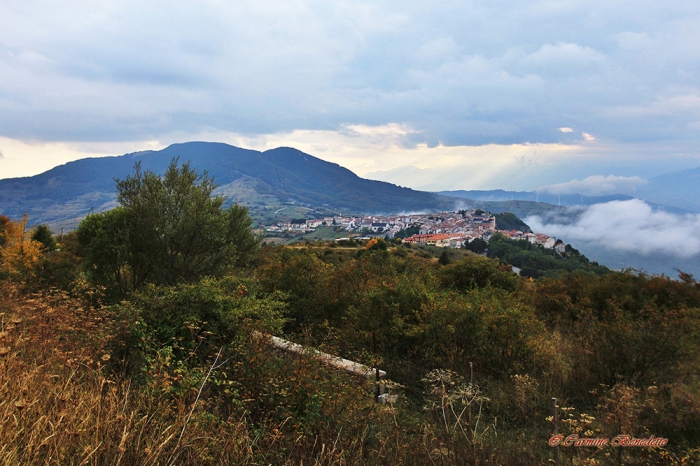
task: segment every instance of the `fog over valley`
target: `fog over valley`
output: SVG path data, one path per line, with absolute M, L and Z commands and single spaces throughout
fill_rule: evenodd
M 652 209 L 646 202 L 635 199 L 626 201 L 616 201 L 589 206 L 581 210 L 575 210 L 572 216 L 562 218 L 555 215 L 541 217 L 532 215 L 524 220 L 534 229 L 565 240 L 579 249 L 590 258 L 617 269 L 631 267 L 645 270 L 650 273 L 665 273 L 670 276 L 677 276 L 676 268 L 695 275 L 700 275 L 700 214 L 690 214 L 680 215 Z

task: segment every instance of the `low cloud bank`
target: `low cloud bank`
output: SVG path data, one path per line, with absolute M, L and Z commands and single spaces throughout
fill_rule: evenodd
M 609 176 L 596 175 L 590 176 L 582 180 L 574 180 L 564 183 L 551 185 L 540 188 L 540 191 L 544 191 L 549 193 L 562 195 L 567 194 L 581 194 L 591 196 L 597 196 L 615 194 L 621 193 L 626 194 L 633 192 L 639 187 L 647 183 L 647 181 L 637 176 L 628 177 L 611 175 Z
M 689 258 L 700 254 L 700 214 L 679 215 L 654 210 L 644 201 L 635 199 L 627 201 L 615 201 L 591 206 L 583 210 L 575 218 L 529 216 L 524 220 L 534 231 L 544 233 L 559 238 L 577 248 L 577 243 L 585 243 L 610 250 L 629 252 L 646 256 L 658 254 L 669 255 L 679 258 Z

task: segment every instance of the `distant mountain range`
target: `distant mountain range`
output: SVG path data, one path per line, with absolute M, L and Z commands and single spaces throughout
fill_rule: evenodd
M 577 193 L 559 195 L 550 193 L 545 189 L 534 191 L 472 190 L 434 191 L 439 194 L 475 200 L 495 202 L 496 201 L 518 200 L 540 202 L 570 207 L 591 205 L 616 200 L 628 200 L 634 198 L 643 200 L 656 208 L 679 214 L 688 213 L 700 213 L 700 167 L 664 174 L 648 179 L 644 185 L 638 186 L 634 192 L 625 192 L 604 196 L 589 196 Z M 426 186 L 436 184 L 435 176 L 437 172 L 418 168 L 413 166 L 403 166 L 392 169 L 365 174 L 370 179 L 383 180 L 401 185 Z M 454 185 L 456 181 L 455 176 L 463 176 L 461 172 L 448 173 L 443 170 L 440 174 L 445 183 Z
M 565 207 L 582 207 L 614 201 L 623 201 L 632 199 L 636 197 L 623 194 L 617 194 L 602 196 L 587 196 L 580 194 L 570 194 L 558 195 L 545 192 L 529 191 L 479 190 L 455 190 L 451 191 L 438 191 L 437 194 L 479 201 L 494 202 L 517 201 L 527 201 L 543 203 Z M 664 198 L 656 196 L 655 198 L 665 202 L 658 203 L 648 200 L 655 196 L 645 195 L 644 199 L 654 208 L 680 214 L 696 211 L 696 203 L 679 196 L 674 197 L 670 196 Z M 697 203 L 697 211 L 700 211 L 700 203 Z M 636 198 L 641 198 L 642 191 Z M 658 192 L 662 192 L 659 187 Z
M 162 173 L 173 158 L 178 156 L 180 163 L 189 162 L 199 172 L 207 171 L 219 186 L 217 193 L 226 195 L 230 202 L 236 201 L 261 211 L 282 210 L 279 206 L 287 204 L 362 214 L 454 209 L 458 201 L 446 196 L 399 187 L 390 183 L 367 180 L 336 164 L 327 162 L 292 148 L 279 148 L 262 152 L 243 149 L 221 143 L 190 142 L 172 145 L 160 151 L 145 151 L 114 157 L 88 158 L 61 165 L 37 176 L 0 180 L 0 213 L 17 219 L 26 211 L 32 224 L 41 223 L 74 227 L 76 222 L 91 211 L 102 211 L 115 206 L 115 179 L 122 179 L 132 172 L 135 163 L 140 162 L 143 169 Z
M 521 218 L 566 210 L 565 206 L 589 205 L 616 200 L 626 200 L 632 197 L 622 194 L 596 197 L 573 194 L 560 196 L 543 192 L 488 190 L 425 192 L 402 187 L 386 182 L 363 179 L 339 165 L 327 162 L 292 148 L 278 148 L 262 152 L 240 148 L 221 143 L 189 142 L 172 145 L 162 150 L 137 152 L 114 157 L 89 158 L 67 163 L 35 176 L 0 180 L 0 213 L 16 219 L 27 211 L 31 224 L 47 223 L 55 229 L 61 225 L 72 229 L 88 212 L 105 210 L 116 206 L 115 179 L 122 179 L 132 172 L 135 163 L 140 162 L 143 168 L 161 174 L 174 157 L 182 163 L 189 161 L 198 172 L 207 171 L 219 186 L 216 193 L 225 195 L 229 202 L 238 202 L 249 207 L 254 217 L 262 224 L 282 215 L 317 214 L 370 214 L 451 210 L 462 208 L 480 208 L 494 213 L 511 212 Z M 650 181 L 639 194 L 660 208 L 681 213 L 700 210 L 700 168 L 660 176 Z
M 243 149 L 221 143 L 190 142 L 172 145 L 160 151 L 144 151 L 113 157 L 89 158 L 67 163 L 35 176 L 0 180 L 0 214 L 16 219 L 28 212 L 30 225 L 46 223 L 56 232 L 73 229 L 90 212 L 99 212 L 116 206 L 115 179 L 123 179 L 133 172 L 134 164 L 139 161 L 143 169 L 162 174 L 173 158 L 179 158 L 180 163 L 188 162 L 200 173 L 207 171 L 219 187 L 214 193 L 225 195 L 229 203 L 236 202 L 249 207 L 252 215 L 259 225 L 268 225 L 289 218 L 315 218 L 334 214 L 347 215 L 422 212 L 479 208 L 493 213 L 510 212 L 523 219 L 529 216 L 572 218 L 578 214 L 566 206 L 584 206 L 632 198 L 621 194 L 609 196 L 555 195 L 543 192 L 492 191 L 457 191 L 425 192 L 402 187 L 386 182 L 363 179 L 339 165 L 327 162 L 292 148 L 279 148 L 262 152 Z M 677 213 L 700 212 L 700 168 L 658 176 L 650 181 L 636 194 L 656 207 Z M 676 266 L 700 275 L 700 269 L 694 268 L 695 258 L 684 262 L 671 258 L 654 258 L 620 252 L 611 266 L 635 265 L 651 271 L 671 273 Z M 587 256 L 612 261 L 609 254 L 592 243 L 591 249 L 582 250 Z
M 700 167 L 664 174 L 650 179 L 648 183 L 640 188 L 637 197 L 653 203 L 686 210 L 692 212 L 700 212 Z
M 579 194 L 559 195 L 551 194 L 543 192 L 513 191 L 499 190 L 464 190 L 442 191 L 437 192 L 437 194 L 474 200 L 483 201 L 497 202 L 518 200 L 523 201 L 541 202 L 555 205 L 568 206 L 584 206 L 616 200 L 629 200 L 633 197 L 620 194 L 605 196 L 584 196 Z
M 212 142 L 190 142 L 172 145 L 162 150 L 137 152 L 115 157 L 87 158 L 62 165 L 36 176 L 0 180 L 0 213 L 16 218 L 28 212 L 31 224 L 65 225 L 72 227 L 91 211 L 98 212 L 116 206 L 115 179 L 122 179 L 132 172 L 136 161 L 144 168 L 161 174 L 173 158 L 178 157 L 181 163 L 189 161 L 197 171 L 207 171 L 219 186 L 216 193 L 225 195 L 229 201 L 247 205 L 258 221 L 271 221 L 276 213 L 291 205 L 320 213 L 371 214 L 449 210 L 460 208 L 479 208 L 493 212 L 511 212 L 520 217 L 544 214 L 573 206 L 582 206 L 633 198 L 622 194 L 607 196 L 586 196 L 578 194 L 557 195 L 543 192 L 488 190 L 424 192 L 359 177 L 347 169 L 292 148 L 283 147 L 262 152 Z M 656 207 L 679 213 L 700 211 L 700 168 L 662 175 L 651 180 L 638 194 Z
M 113 157 L 89 158 L 67 163 L 35 176 L 0 180 L 0 213 L 16 219 L 28 212 L 30 224 L 46 223 L 55 231 L 75 228 L 81 219 L 90 212 L 99 212 L 116 206 L 115 179 L 122 179 L 133 172 L 134 164 L 139 161 L 143 169 L 162 174 L 173 158 L 179 158 L 180 163 L 188 162 L 200 173 L 207 171 L 219 186 L 215 193 L 225 195 L 228 201 L 248 206 L 254 218 L 261 224 L 270 223 L 283 216 L 343 214 L 371 214 L 452 210 L 463 208 L 480 208 L 495 213 L 510 212 L 522 218 L 528 215 L 544 214 L 556 210 L 557 206 L 534 202 L 503 199 L 494 202 L 490 199 L 466 200 L 459 193 L 448 195 L 414 190 L 385 182 L 362 179 L 347 169 L 292 148 L 279 148 L 263 152 L 244 149 L 221 143 L 189 142 L 172 145 L 160 151 L 144 151 Z

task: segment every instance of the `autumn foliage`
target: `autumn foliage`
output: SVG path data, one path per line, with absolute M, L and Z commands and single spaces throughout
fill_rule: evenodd
M 26 230 L 28 218 L 26 214 L 20 221 L 12 221 L 5 216 L 0 223 L 0 269 L 1 271 L 10 277 L 23 272 L 30 272 L 33 265 L 40 259 L 42 244 L 36 241 L 31 238 L 31 233 Z
M 548 441 L 555 429 L 551 400 L 557 398 L 558 432 L 601 439 L 618 435 L 668 437 L 667 446 L 650 448 L 562 448 L 562 465 L 697 464 L 700 460 L 700 284 L 689 274 L 681 273 L 678 280 L 629 271 L 593 275 L 575 272 L 534 280 L 514 275 L 509 264 L 471 253 L 440 263 L 424 251 L 377 239 L 352 249 L 318 242 L 301 247 L 262 247 L 258 253 L 247 217 L 240 225 L 250 242 L 245 262 L 229 261 L 189 276 L 153 266 L 140 255 L 146 251 L 123 249 L 118 211 L 88 218 L 78 234 L 52 238 L 43 228 L 32 241 L 26 217 L 17 222 L 0 216 L 0 464 L 190 465 L 253 464 L 494 464 L 541 465 L 553 458 Z M 377 399 L 377 381 L 329 367 L 315 356 L 315 349 L 387 371 Z M 266 336 L 276 335 L 307 347 L 305 355 L 291 355 L 272 346 Z M 175 248 L 165 248 L 171 265 L 186 261 Z M 138 286 L 124 286 L 134 275 L 144 265 Z
M 700 432 L 697 383 L 700 325 L 700 286 L 686 273 L 680 281 L 628 272 L 595 277 L 575 275 L 532 282 L 518 278 L 497 263 L 476 255 L 441 267 L 436 261 L 394 248 L 337 249 L 321 245 L 306 248 L 264 247 L 254 269 L 172 286 L 152 285 L 111 305 L 99 284 L 90 284 L 80 270 L 80 253 L 68 235 L 57 251 L 41 251 L 5 276 L 0 313 L 0 462 L 7 464 L 82 463 L 89 464 L 338 464 L 541 464 L 552 456 L 547 441 L 552 431 L 550 398 L 559 399 L 560 432 L 591 436 L 654 435 L 670 438 L 667 448 L 563 450 L 563 458 L 574 464 L 674 464 L 675 459 L 697 460 Z M 274 350 L 254 333 L 274 334 L 387 371 L 391 380 L 384 387 L 399 398 L 391 406 L 374 403 L 374 383 L 331 370 L 310 356 L 290 358 Z M 73 269 L 71 282 L 57 290 L 45 262 L 54 257 L 56 270 Z M 5 252 L 18 244 L 12 239 L 3 245 L 3 258 L 12 257 Z M 44 289 L 32 286 L 41 277 Z

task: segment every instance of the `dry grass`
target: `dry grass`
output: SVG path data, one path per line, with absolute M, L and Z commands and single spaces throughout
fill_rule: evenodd
M 162 388 L 171 383 L 172 377 L 156 363 L 151 369 L 152 383 L 137 387 L 135 382 L 109 374 L 107 362 L 111 356 L 105 351 L 105 323 L 97 311 L 57 291 L 25 297 L 13 289 L 6 288 L 0 297 L 0 465 L 35 464 L 116 465 L 284 464 L 336 465 L 372 463 L 402 464 L 401 445 L 407 441 L 405 432 L 398 432 L 368 446 L 367 439 L 377 435 L 377 414 L 391 424 L 395 421 L 385 407 L 369 413 L 364 402 L 348 414 L 342 399 L 350 394 L 337 392 L 328 397 L 330 409 L 337 404 L 339 412 L 353 425 L 333 425 L 323 432 L 302 433 L 291 418 L 281 422 L 273 419 L 254 422 L 246 412 L 224 420 L 218 415 L 217 400 L 197 399 L 197 389 L 178 395 Z M 302 377 L 311 367 L 301 359 L 290 362 L 289 373 Z M 348 390 L 363 394 L 363 388 L 350 385 Z
M 251 448 L 254 442 L 244 418 L 210 425 L 212 436 L 202 435 L 208 419 L 200 419 L 196 409 L 190 422 L 198 426 L 195 430 L 182 429 L 192 408 L 178 400 L 141 390 L 132 390 L 128 381 L 113 380 L 108 377 L 104 362 L 110 357 L 103 350 L 104 337 L 101 333 L 101 320 L 93 310 L 83 308 L 79 303 L 61 294 L 6 299 L 9 293 L 4 293 L 5 298 L 0 304 L 0 465 L 28 464 L 131 465 L 226 463 L 247 463 L 255 453 Z
M 152 363 L 149 382 L 137 383 L 110 373 L 106 345 L 110 336 L 105 333 L 108 326 L 99 312 L 57 291 L 26 297 L 6 287 L 0 294 L 0 465 L 37 464 L 106 465 L 181 465 L 252 464 L 259 465 L 450 464 L 543 464 L 548 452 L 541 449 L 542 437 L 510 436 L 494 423 L 480 416 L 476 393 L 462 391 L 461 383 L 446 384 L 442 377 L 437 391 L 430 392 L 435 403 L 427 415 L 433 422 L 410 416 L 408 409 L 365 402 L 366 388 L 357 384 L 332 382 L 327 373 L 318 372 L 318 365 L 300 358 L 290 360 L 275 374 L 263 373 L 269 391 L 260 392 L 257 400 L 250 399 L 255 392 L 242 393 L 240 401 L 269 407 L 256 410 L 225 408 L 226 399 L 210 395 L 205 387 L 213 381 L 203 377 L 187 390 L 169 390 L 175 385 L 166 364 Z M 680 459 L 663 452 L 635 459 L 628 464 L 692 464 L 691 455 Z M 310 396 L 300 415 L 274 413 L 293 403 L 294 393 Z M 303 418 L 308 416 L 316 399 L 319 404 L 317 415 L 327 420 L 305 426 Z M 616 459 L 597 456 L 599 464 L 617 464 Z M 259 358 L 265 358 L 264 351 L 253 351 Z M 575 464 L 590 464 L 577 457 Z M 198 368 L 205 375 L 210 367 Z M 475 417 L 473 428 L 469 413 Z

